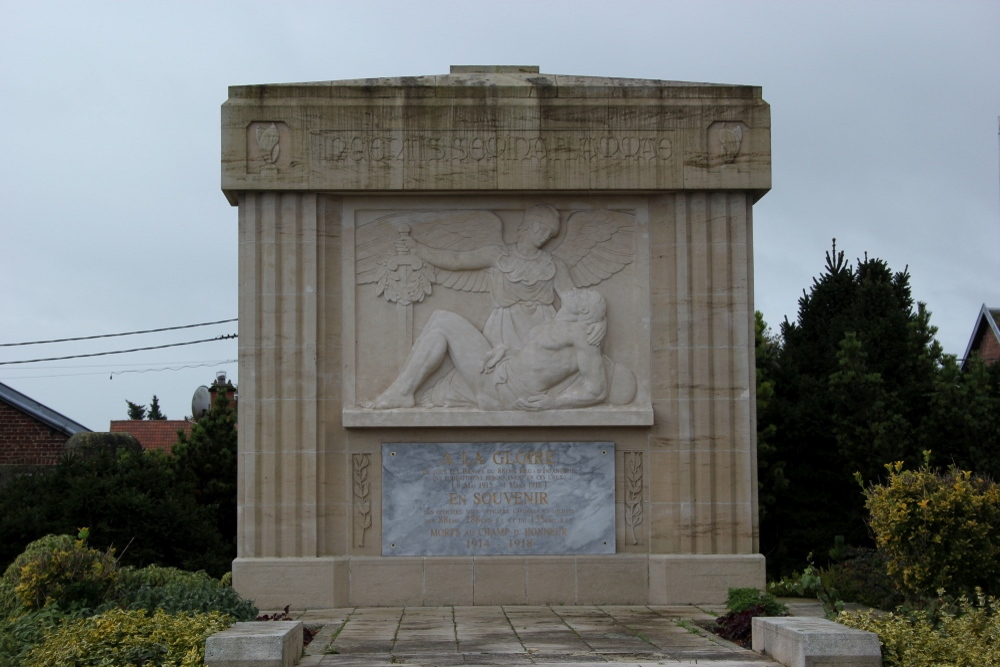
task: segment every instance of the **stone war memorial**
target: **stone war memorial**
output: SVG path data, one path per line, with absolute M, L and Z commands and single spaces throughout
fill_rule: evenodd
M 752 206 L 770 187 L 770 112 L 759 87 L 547 74 L 528 66 L 454 66 L 448 75 L 234 86 L 222 108 L 222 188 L 239 219 L 239 535 L 233 585 L 263 608 L 448 605 L 720 603 L 730 586 L 764 586 L 764 559 L 758 552 L 752 238 Z

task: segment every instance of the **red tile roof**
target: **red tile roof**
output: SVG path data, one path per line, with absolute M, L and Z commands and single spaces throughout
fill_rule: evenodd
M 173 444 L 177 442 L 177 431 L 182 430 L 189 436 L 193 422 L 183 420 L 112 420 L 110 424 L 110 432 L 121 432 L 128 433 L 134 436 L 146 450 L 161 450 L 169 453 Z

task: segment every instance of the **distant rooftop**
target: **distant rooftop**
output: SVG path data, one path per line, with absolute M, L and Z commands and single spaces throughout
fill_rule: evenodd
M 997 361 L 1000 354 L 1000 308 L 989 308 L 984 303 L 974 325 L 972 334 L 961 362 L 963 370 L 974 353 L 978 353 L 987 362 Z
M 31 416 L 55 430 L 69 436 L 82 432 L 90 432 L 90 429 L 58 412 L 21 393 L 5 384 L 0 383 L 0 400 Z
M 111 420 L 109 430 L 113 433 L 127 433 L 136 438 L 145 450 L 160 450 L 170 454 L 173 443 L 177 443 L 178 439 L 177 432 L 182 430 L 187 436 L 191 433 L 193 422 L 182 420 Z

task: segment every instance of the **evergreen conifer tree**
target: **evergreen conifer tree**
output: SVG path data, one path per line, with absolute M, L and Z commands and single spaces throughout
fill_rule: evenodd
M 918 433 L 920 420 L 928 411 L 942 354 L 925 308 L 912 300 L 907 271 L 893 273 L 883 260 L 864 258 L 853 268 L 835 248 L 827 254 L 825 271 L 799 300 L 798 320 L 781 324 L 781 346 L 774 365 L 774 396 L 764 409 L 764 422 L 778 425 L 770 440 L 774 450 L 771 465 L 781 467 L 789 485 L 784 489 L 765 486 L 764 496 L 772 495 L 775 502 L 762 521 L 762 548 L 774 572 L 802 569 L 808 553 L 825 554 L 840 534 L 852 545 L 869 545 L 862 498 L 852 475 L 858 471 L 867 482 L 877 479 L 888 461 L 903 460 L 917 466 L 922 456 Z
M 171 448 L 174 469 L 178 482 L 189 489 L 198 503 L 214 510 L 219 531 L 230 546 L 235 558 L 236 532 L 237 454 L 236 411 L 223 390 L 219 391 L 209 412 L 193 425 L 190 436 L 178 431 L 178 443 Z
M 126 399 L 126 401 L 128 408 L 128 418 L 131 420 L 143 420 L 146 416 L 147 411 L 145 406 L 130 401 Z
M 167 416 L 161 412 L 157 396 L 153 395 L 147 416 L 147 420 L 166 420 Z

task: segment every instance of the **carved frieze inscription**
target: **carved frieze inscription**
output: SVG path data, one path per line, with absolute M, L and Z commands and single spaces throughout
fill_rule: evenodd
M 646 166 L 669 162 L 673 154 L 673 143 L 669 137 L 659 132 L 584 134 L 577 132 L 554 132 L 544 136 L 533 136 L 455 131 L 443 133 L 425 133 L 393 132 L 371 133 L 333 130 L 311 131 L 311 149 L 314 166 L 324 168 L 357 168 L 372 165 L 427 163 L 470 166 L 491 162 L 512 163 L 542 160 L 590 165 L 608 162 L 632 163 Z
M 382 556 L 458 556 L 536 554 L 552 555 L 615 554 L 614 442 L 535 442 L 531 443 L 385 443 L 382 448 Z

